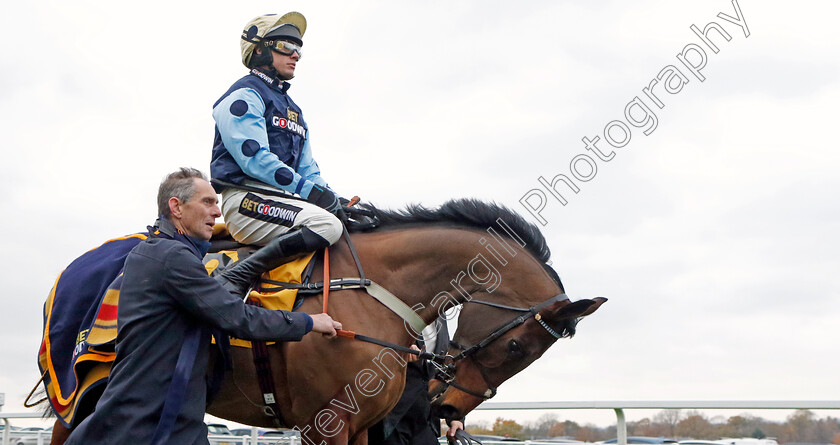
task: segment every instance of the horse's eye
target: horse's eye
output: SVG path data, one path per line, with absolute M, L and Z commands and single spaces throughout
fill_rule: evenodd
M 523 351 L 519 343 L 515 340 L 511 340 L 509 343 L 509 351 L 511 354 L 518 355 L 522 355 Z

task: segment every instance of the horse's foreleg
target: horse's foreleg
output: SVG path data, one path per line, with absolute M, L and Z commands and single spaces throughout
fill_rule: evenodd
M 63 445 L 68 438 L 71 432 L 71 430 L 65 427 L 63 423 L 58 420 L 56 420 L 53 427 L 51 437 L 50 445 Z

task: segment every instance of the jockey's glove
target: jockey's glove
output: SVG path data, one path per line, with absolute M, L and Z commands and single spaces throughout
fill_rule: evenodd
M 333 192 L 316 184 L 312 188 L 306 199 L 306 201 L 322 208 L 334 214 L 338 214 L 338 212 L 342 210 L 337 195 Z

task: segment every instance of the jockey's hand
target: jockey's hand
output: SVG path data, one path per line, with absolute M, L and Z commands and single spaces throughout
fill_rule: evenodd
M 306 201 L 325 209 L 330 212 L 335 214 L 342 209 L 336 194 L 330 190 L 314 184 L 306 200 Z
M 349 218 L 346 212 L 343 207 L 339 207 L 339 209 L 335 212 L 334 213 L 338 219 L 342 222 L 342 224 L 346 225 Z
M 346 226 L 349 219 L 349 214 L 348 214 L 350 207 L 347 205 L 351 203 L 351 200 L 338 196 L 337 198 L 339 203 L 340 209 L 334 213 L 341 221 Z
M 329 315 L 325 313 L 310 315 L 313 320 L 313 327 L 312 331 L 320 333 L 329 338 L 336 337 L 337 334 L 336 329 L 342 329 L 341 323 L 332 319 Z

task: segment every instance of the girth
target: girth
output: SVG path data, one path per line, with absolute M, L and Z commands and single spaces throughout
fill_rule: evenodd
M 262 397 L 263 403 L 263 412 L 266 416 L 271 417 L 277 428 L 286 426 L 286 424 L 279 406 L 277 402 L 278 398 L 276 392 L 267 344 L 265 341 L 251 341 L 253 358 L 256 370 L 258 383 Z M 262 305 L 258 299 L 248 298 L 247 303 L 261 308 Z

